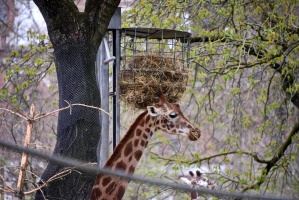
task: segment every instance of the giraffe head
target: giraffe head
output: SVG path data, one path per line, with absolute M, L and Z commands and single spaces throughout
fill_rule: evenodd
M 154 118 L 157 128 L 167 133 L 180 135 L 187 136 L 192 141 L 198 140 L 201 134 L 200 131 L 196 128 L 186 119 L 181 110 L 179 105 L 174 103 L 169 103 L 163 94 L 159 94 L 158 96 L 160 100 L 159 102 L 147 107 L 148 113 Z
M 208 179 L 202 176 L 204 175 L 198 170 L 196 170 L 196 174 L 193 173 L 193 171 L 189 171 L 189 175 L 182 175 L 178 177 L 185 183 L 193 187 L 203 187 L 207 189 L 215 189 L 216 185 Z

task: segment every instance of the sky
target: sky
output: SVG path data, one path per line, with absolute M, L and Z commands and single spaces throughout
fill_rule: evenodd
M 25 45 L 31 42 L 27 39 L 28 34 L 27 34 L 30 30 L 34 32 L 42 34 L 46 34 L 47 33 L 47 29 L 46 24 L 39 10 L 35 4 L 31 1 L 16 1 L 16 6 L 18 10 L 18 15 L 15 20 L 15 32 L 10 34 L 10 36 L 8 40 L 13 46 Z

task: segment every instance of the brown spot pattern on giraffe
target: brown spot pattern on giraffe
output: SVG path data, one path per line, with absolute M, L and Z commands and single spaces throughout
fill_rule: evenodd
M 146 118 L 145 123 L 147 124 L 149 122 L 150 118 L 149 114 Z
M 142 130 L 141 129 L 137 129 L 136 132 L 136 136 L 141 136 L 142 132 Z
M 92 197 L 95 197 L 97 200 L 97 197 L 102 195 L 102 193 L 100 189 L 99 188 L 95 188 L 92 194 Z
M 132 142 L 130 142 L 125 146 L 124 151 L 124 156 L 127 157 L 132 151 L 132 147 L 133 149 L 132 144 Z
M 122 160 L 116 164 L 116 168 L 119 169 L 126 169 L 126 165 Z
M 146 120 L 142 119 L 139 124 L 139 126 L 142 126 L 143 127 L 145 123 L 145 121 Z
M 117 199 L 122 199 L 124 192 L 125 194 L 125 190 L 124 186 L 120 186 L 117 192 Z
M 142 154 L 142 151 L 138 150 L 139 151 L 136 151 L 134 155 L 136 160 L 139 161 Z
M 139 143 L 139 140 L 137 138 L 134 142 L 134 147 L 137 147 Z
M 149 137 L 145 134 L 143 134 L 143 138 L 147 140 L 148 138 Z
M 140 144 L 143 148 L 145 145 L 145 141 L 143 139 L 140 143 Z
M 135 169 L 134 165 L 131 165 L 129 169 L 129 173 L 133 173 L 135 170 Z
M 131 155 L 128 160 L 129 160 L 130 163 L 133 157 Z
M 104 178 L 103 179 L 102 184 L 105 188 L 106 185 L 108 185 L 108 182 L 109 184 L 112 179 L 111 177 L 106 177 Z
M 115 182 L 111 182 L 107 187 L 105 191 L 107 194 L 111 194 L 113 192 L 113 188 L 117 185 L 116 184 Z

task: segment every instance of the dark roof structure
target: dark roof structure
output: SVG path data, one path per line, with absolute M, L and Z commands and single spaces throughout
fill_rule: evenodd
M 168 29 L 167 29 L 147 28 L 122 28 L 122 32 L 127 36 L 129 36 L 139 38 L 158 39 L 162 40 L 163 39 L 180 39 L 184 41 L 189 38 L 191 37 L 191 33 L 183 31 L 180 31 Z

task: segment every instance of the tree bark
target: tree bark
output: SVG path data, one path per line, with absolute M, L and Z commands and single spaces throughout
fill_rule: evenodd
M 47 24 L 50 39 L 53 45 L 58 82 L 59 94 L 59 108 L 67 106 L 67 102 L 72 103 L 79 103 L 93 106 L 100 107 L 100 95 L 97 83 L 95 65 L 97 52 L 102 38 L 106 31 L 111 18 L 119 3 L 119 0 L 103 1 L 87 0 L 86 5 L 85 12 L 80 13 L 74 3 L 69 0 L 33 0 L 39 8 Z M 76 106 L 68 110 L 61 111 L 58 117 L 57 142 L 53 154 L 73 158 L 88 163 L 97 161 L 97 145 L 100 139 L 101 128 L 100 119 L 100 115 L 98 111 L 90 108 Z M 35 199 L 88 199 L 96 176 L 77 172 L 79 171 L 74 170 L 69 174 L 61 179 L 57 179 L 46 186 L 36 193 Z M 40 181 L 46 181 L 54 175 L 65 169 L 58 164 L 50 162 L 47 167 L 42 176 Z

